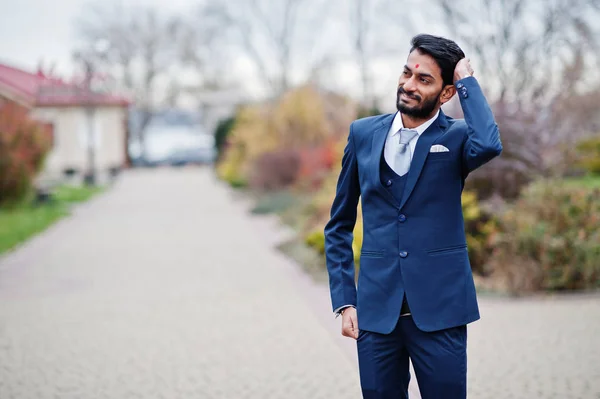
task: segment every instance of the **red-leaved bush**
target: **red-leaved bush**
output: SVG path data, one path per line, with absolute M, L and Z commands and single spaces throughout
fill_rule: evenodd
M 250 186 L 263 190 L 275 190 L 284 188 L 293 184 L 297 178 L 301 163 L 300 155 L 298 151 L 291 149 L 284 149 L 276 151 L 267 152 L 259 156 L 254 164 L 253 171 L 250 177 Z
M 34 178 L 42 167 L 44 158 L 50 147 L 50 134 L 42 125 L 29 117 L 27 109 L 10 101 L 0 102 L 0 204 L 12 203 L 17 202 L 27 195 L 32 185 Z

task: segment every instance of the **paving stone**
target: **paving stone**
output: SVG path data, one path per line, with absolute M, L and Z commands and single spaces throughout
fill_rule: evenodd
M 227 190 L 215 183 L 209 170 L 176 170 L 128 171 L 112 190 L 77 209 L 74 216 L 63 220 L 0 261 L 0 398 L 38 399 L 51 398 L 274 398 L 360 398 L 356 367 L 336 343 L 332 334 L 319 322 L 288 275 L 278 267 L 280 256 L 253 231 L 253 224 L 242 208 L 233 203 Z
M 0 260 L 0 399 L 108 398 L 309 399 L 360 398 L 355 342 L 339 336 L 339 321 L 332 318 L 326 285 L 311 284 L 298 268 L 272 248 L 277 239 L 271 222 L 249 216 L 246 205 L 215 179 L 208 169 L 128 170 L 110 191 L 77 208 L 73 216 L 63 220 Z M 481 320 L 468 326 L 468 389 L 470 398 L 547 398 L 600 399 L 600 296 L 594 294 L 512 299 L 480 295 Z M 413 378 L 411 398 L 420 397 Z

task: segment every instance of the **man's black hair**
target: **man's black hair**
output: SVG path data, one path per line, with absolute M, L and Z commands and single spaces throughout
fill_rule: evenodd
M 465 55 L 459 46 L 453 41 L 442 37 L 425 34 L 420 34 L 412 38 L 411 43 L 411 53 L 416 49 L 423 54 L 427 54 L 433 58 L 441 69 L 441 73 L 444 85 L 453 84 L 453 80 L 454 70 L 457 64 Z

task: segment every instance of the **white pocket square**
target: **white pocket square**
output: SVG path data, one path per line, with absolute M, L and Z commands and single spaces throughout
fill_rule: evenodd
M 434 145 L 433 145 L 430 150 L 431 153 L 442 152 L 449 152 L 449 149 L 446 147 L 442 145 L 438 144 Z

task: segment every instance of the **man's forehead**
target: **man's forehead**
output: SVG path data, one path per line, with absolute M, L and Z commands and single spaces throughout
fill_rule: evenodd
M 406 65 L 411 71 L 421 73 L 425 73 L 433 75 L 440 75 L 441 71 L 439 67 L 435 61 L 430 55 L 422 54 L 417 51 L 413 51 L 409 56 L 407 60 Z

